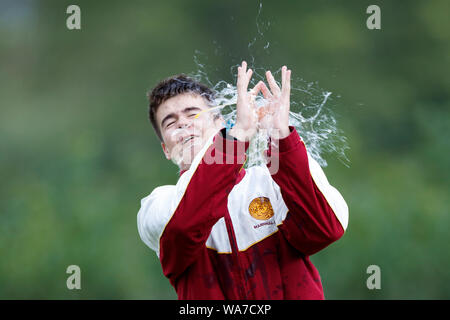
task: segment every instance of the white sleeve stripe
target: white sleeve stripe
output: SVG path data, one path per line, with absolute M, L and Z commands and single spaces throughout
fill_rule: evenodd
M 138 232 L 143 242 L 150 248 L 155 251 L 158 257 L 160 253 L 160 239 L 167 225 L 170 221 L 177 209 L 186 191 L 191 179 L 196 171 L 204 155 L 213 142 L 215 134 L 210 137 L 205 145 L 202 149 L 196 156 L 193 161 L 189 170 L 182 175 L 175 186 L 164 186 L 154 189 L 152 193 L 141 201 L 141 207 L 138 213 Z
M 348 225 L 348 207 L 345 201 L 342 196 L 337 189 L 330 185 L 322 169 L 318 163 L 308 154 L 308 159 L 311 176 L 314 182 L 323 195 L 326 200 L 338 219 L 344 230 L 346 230 Z

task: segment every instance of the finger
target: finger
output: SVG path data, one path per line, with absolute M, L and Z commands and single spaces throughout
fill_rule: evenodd
M 266 77 L 270 88 L 273 95 L 277 95 L 280 93 L 280 89 L 277 84 L 273 76 L 270 71 L 267 71 L 266 73 Z
M 248 71 L 246 73 L 246 90 L 248 87 L 248 83 L 249 85 L 253 72 L 253 70 L 252 69 L 248 69 Z
M 285 66 L 283 66 L 281 70 L 282 74 L 282 86 L 281 90 L 283 91 L 284 85 L 285 87 L 286 79 L 287 67 Z
M 282 98 L 286 100 L 287 101 L 289 101 L 291 88 L 291 70 L 287 70 L 285 73 L 285 79 L 282 90 Z
M 253 72 L 252 69 L 248 69 L 247 73 L 246 74 L 248 80 L 250 80 L 251 77 Z
M 262 93 L 265 99 L 269 99 L 272 98 L 272 94 L 269 90 L 264 82 L 260 81 L 260 90 Z
M 264 82 L 260 81 L 250 90 L 250 92 L 249 93 L 253 95 L 257 95 L 258 93 L 261 89 L 261 87 L 260 89 L 262 83 Z
M 238 68 L 238 74 L 245 75 L 247 71 L 247 63 L 244 61 L 243 60 L 241 64 Z
M 250 68 L 246 73 L 241 67 L 240 72 L 240 73 L 238 77 L 238 81 L 237 86 L 238 94 L 242 96 L 243 97 L 246 92 L 247 92 L 249 83 L 253 72 Z
M 238 94 L 245 93 L 247 84 L 246 85 L 245 72 L 242 65 L 241 67 L 238 67 L 237 86 L 237 88 Z

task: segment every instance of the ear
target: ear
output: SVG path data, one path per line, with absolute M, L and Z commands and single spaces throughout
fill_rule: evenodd
M 167 159 L 167 160 L 171 160 L 170 153 L 168 149 L 164 143 L 162 141 L 161 146 L 165 155 Z

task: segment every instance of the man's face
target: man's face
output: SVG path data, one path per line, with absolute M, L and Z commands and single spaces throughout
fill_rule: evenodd
M 187 170 L 190 166 L 191 162 L 204 145 L 207 139 L 218 131 L 222 126 L 221 118 L 214 120 L 213 112 L 204 112 L 196 119 L 196 115 L 202 111 L 209 108 L 208 101 L 199 95 L 194 93 L 184 93 L 168 99 L 160 105 L 156 113 L 156 120 L 160 130 L 163 140 L 162 147 L 167 159 L 172 161 L 179 166 L 181 170 Z

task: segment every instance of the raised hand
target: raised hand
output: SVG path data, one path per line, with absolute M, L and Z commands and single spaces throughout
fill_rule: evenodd
M 236 110 L 237 110 L 236 122 L 234 126 L 230 131 L 229 134 L 242 141 L 247 141 L 251 139 L 256 132 L 258 119 L 254 102 L 257 95 L 264 83 L 261 80 L 252 90 L 248 91 L 248 85 L 250 82 L 253 71 L 250 69 L 247 70 L 247 64 L 244 60 L 238 69 L 237 86 L 237 95 L 238 93 Z
M 258 109 L 258 116 L 260 123 L 260 127 L 271 130 L 270 131 L 272 138 L 281 139 L 286 137 L 290 134 L 289 127 L 290 95 L 290 84 L 291 70 L 288 70 L 286 66 L 283 66 L 281 70 L 282 72 L 282 85 L 281 90 L 279 87 L 270 71 L 266 71 L 266 76 L 270 89 L 270 91 L 264 83 L 258 86 L 267 102 L 267 105 Z

